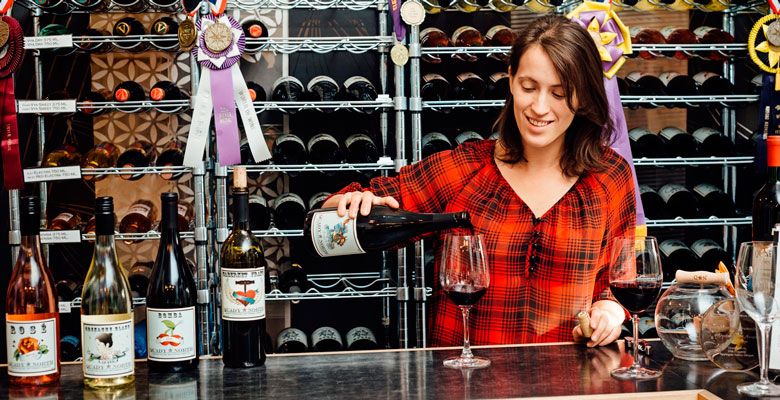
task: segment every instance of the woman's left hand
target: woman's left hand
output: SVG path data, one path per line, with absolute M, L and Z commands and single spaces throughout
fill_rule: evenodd
M 601 300 L 593 304 L 589 311 L 590 319 L 590 324 L 593 331 L 590 338 L 587 343 L 588 347 L 602 346 L 610 344 L 619 338 L 621 331 L 622 324 L 625 319 L 625 313 L 619 304 L 610 300 Z M 573 331 L 574 340 L 578 341 L 585 339 L 578 324 Z

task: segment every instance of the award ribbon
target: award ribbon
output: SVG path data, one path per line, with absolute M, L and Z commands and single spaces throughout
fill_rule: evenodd
M 611 7 L 611 1 L 607 3 L 601 3 L 586 1 L 566 16 L 576 22 L 588 31 L 595 43 L 600 55 L 604 72 L 604 83 L 610 109 L 610 117 L 613 123 L 613 130 L 610 134 L 612 148 L 628 162 L 634 179 L 636 206 L 636 225 L 640 227 L 645 225 L 645 218 L 630 146 L 626 123 L 615 74 L 625 62 L 624 55 L 632 53 L 630 34 L 628 30 Z
M 402 23 L 401 16 L 401 0 L 388 0 L 391 14 L 393 22 L 394 30 L 396 38 L 399 42 L 403 41 L 406 35 L 405 27 Z
M 194 101 L 193 114 L 184 161 L 185 166 L 195 167 L 202 161 L 206 143 L 208 139 L 209 123 L 213 111 L 217 142 L 217 152 L 218 160 L 221 165 L 233 165 L 240 164 L 239 135 L 236 116 L 236 107 L 242 119 L 253 158 L 259 162 L 272 158 L 270 152 L 264 140 L 259 122 L 243 77 L 237 65 L 245 46 L 245 39 L 243 31 L 237 21 L 230 16 L 222 15 L 218 17 L 207 15 L 198 22 L 198 33 L 197 46 L 191 51 L 202 67 L 200 83 Z
M 19 22 L 10 16 L 2 15 L 0 22 L 8 26 L 8 34 L 7 43 L 0 50 L 0 127 L 2 134 L 0 145 L 0 153 L 2 153 L 4 186 L 8 190 L 23 188 L 24 184 L 22 172 L 14 88 L 13 75 L 21 66 L 24 54 L 24 34 Z M 13 0 L 3 4 L 2 7 L 9 9 Z

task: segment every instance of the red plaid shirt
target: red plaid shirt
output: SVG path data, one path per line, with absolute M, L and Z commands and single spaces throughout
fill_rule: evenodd
M 394 196 L 405 210 L 430 213 L 468 211 L 476 232 L 483 235 L 491 277 L 487 293 L 473 308 L 470 317 L 471 343 L 476 345 L 571 341 L 578 311 L 589 309 L 592 302 L 610 297 L 608 278 L 608 264 L 612 238 L 633 232 L 635 221 L 635 198 L 631 171 L 626 161 L 609 148 L 604 154 L 609 168 L 601 173 L 584 173 L 567 193 L 541 217 L 537 219 L 500 173 L 494 160 L 495 141 L 486 140 L 461 146 L 451 151 L 441 152 L 401 169 L 397 176 L 372 178 L 368 189 L 353 183 L 338 193 L 367 189 L 380 196 Z M 441 289 L 438 277 L 441 232 L 434 244 L 436 258 L 432 307 L 429 323 L 431 346 L 449 346 L 462 344 L 462 314 Z

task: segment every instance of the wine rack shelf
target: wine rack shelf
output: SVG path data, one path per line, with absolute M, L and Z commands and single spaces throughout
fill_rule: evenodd
M 152 240 L 159 240 L 161 237 L 161 233 L 156 231 L 150 231 L 143 233 L 115 233 L 114 237 L 116 241 L 117 240 L 131 241 Z M 180 239 L 194 239 L 194 232 L 190 231 L 184 231 L 179 234 Z M 95 233 L 90 233 L 88 234 L 82 234 L 82 241 L 95 241 Z
M 684 158 L 680 157 L 672 158 L 646 158 L 634 159 L 633 162 L 635 166 L 689 166 L 712 165 L 728 165 L 751 164 L 755 161 L 753 156 L 736 156 L 734 157 L 698 157 Z
M 262 101 L 253 103 L 256 112 L 273 111 L 291 112 L 299 111 L 303 109 L 328 110 L 338 111 L 337 110 L 372 112 L 383 110 L 391 110 L 394 106 L 392 99 L 386 95 L 380 95 L 375 101 L 327 101 L 313 102 L 307 101 L 285 102 Z
M 394 166 L 393 161 L 386 157 L 376 163 L 334 164 L 308 164 L 286 165 L 249 165 L 241 166 L 249 172 L 258 172 L 262 173 L 271 172 L 313 172 L 336 171 L 370 171 L 393 170 Z M 228 167 L 228 171 L 231 173 L 234 167 Z
M 121 175 L 142 174 L 147 175 L 151 174 L 155 175 L 166 174 L 171 174 L 176 175 L 185 173 L 189 173 L 193 171 L 192 167 L 176 166 L 169 167 L 167 166 L 161 166 L 159 167 L 122 168 L 93 168 L 81 169 L 82 175 L 89 175 L 93 176 L 100 175 Z
M 718 103 L 725 107 L 741 104 L 754 103 L 758 101 L 759 95 L 720 95 L 714 96 L 699 95 L 695 96 L 620 96 L 624 105 L 633 104 L 650 104 L 656 106 L 660 106 L 666 104 L 679 104 L 691 106 L 702 104 Z M 422 109 L 427 109 L 439 111 L 445 111 L 450 109 L 461 108 L 479 109 L 486 108 L 499 108 L 504 106 L 505 100 L 501 99 L 493 100 L 458 100 L 422 101 Z
M 308 280 L 313 286 L 307 290 L 299 293 L 284 293 L 275 288 L 266 295 L 266 300 L 287 300 L 327 299 L 346 298 L 395 297 L 398 293 L 394 283 L 391 279 L 381 277 L 381 273 L 373 272 L 366 273 L 332 274 L 313 274 L 308 276 Z
M 281 230 L 274 228 L 267 230 L 255 230 L 251 232 L 257 237 L 303 237 L 303 229 L 297 230 Z
M 647 220 L 645 224 L 649 227 L 681 227 L 704 226 L 725 226 L 748 225 L 752 224 L 752 217 L 748 216 L 749 217 L 723 218 L 712 217 L 708 218 L 686 219 L 680 218 L 674 219 L 652 220 Z
M 150 101 L 152 100 L 117 102 L 113 101 L 101 102 L 76 102 L 76 108 L 80 111 L 99 110 L 114 111 L 118 111 L 127 113 L 131 113 L 154 110 L 165 113 L 178 113 L 189 110 L 191 105 L 189 99 L 183 99 L 181 100 L 170 100 Z
M 59 305 L 60 312 L 64 312 L 64 310 L 75 308 L 81 308 L 81 299 L 82 298 L 78 297 L 69 302 L 64 302 L 60 300 Z M 133 298 L 132 301 L 133 307 L 142 306 L 146 304 L 146 298 Z
M 682 51 L 694 56 L 698 52 L 709 52 L 713 51 L 732 52 L 738 52 L 747 51 L 747 45 L 744 43 L 731 43 L 729 44 L 656 44 L 652 45 L 648 44 L 632 45 L 633 52 L 644 51 L 654 52 L 675 51 Z M 508 54 L 511 49 L 509 46 L 476 46 L 474 47 L 421 47 L 420 51 L 422 55 L 472 55 L 483 54 L 487 55 L 494 54 L 499 54 L 503 55 Z

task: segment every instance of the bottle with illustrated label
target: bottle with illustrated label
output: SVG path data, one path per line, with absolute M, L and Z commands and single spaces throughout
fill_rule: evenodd
M 291 102 L 300 101 L 304 91 L 303 84 L 297 78 L 290 76 L 279 77 L 274 83 L 271 96 L 271 101 L 282 102 Z
M 308 351 L 308 339 L 306 334 L 298 328 L 289 327 L 282 330 L 277 337 L 277 353 L 302 353 Z
M 156 159 L 156 166 L 161 167 L 180 167 L 183 165 L 184 157 L 184 151 L 182 143 L 175 139 L 173 139 L 166 144 L 163 150 Z M 174 180 L 179 178 L 184 175 L 184 172 L 172 172 L 168 170 L 160 174 L 160 177 L 166 180 Z
M 713 240 L 709 239 L 700 239 L 691 244 L 690 248 L 700 259 L 701 270 L 710 271 L 717 270 L 720 262 L 722 262 L 731 271 L 734 262 L 733 258 L 724 250 L 722 246 Z
M 653 220 L 666 219 L 670 217 L 666 204 L 662 197 L 652 187 L 645 185 L 639 185 L 639 190 L 644 211 L 647 218 Z
M 60 326 L 58 308 L 58 298 L 52 274 L 42 253 L 39 234 L 41 208 L 40 201 L 37 197 L 25 196 L 20 199 L 19 211 L 21 236 L 18 257 L 11 273 L 5 301 L 5 340 L 7 355 L 9 381 L 10 385 L 27 385 L 31 386 L 55 384 L 60 380 L 59 344 Z
M 157 256 L 152 271 L 150 283 L 146 296 L 146 305 L 148 360 L 149 370 L 153 372 L 177 372 L 194 369 L 198 364 L 197 316 L 196 307 L 197 293 L 195 279 L 186 261 L 182 247 L 179 241 L 179 232 L 177 219 L 178 211 L 178 195 L 174 193 L 161 193 L 162 217 L 160 227 L 161 236 Z
M 417 213 L 381 206 L 374 206 L 368 216 L 359 215 L 355 220 L 347 216 L 339 217 L 335 208 L 325 208 L 309 211 L 304 224 L 304 236 L 320 257 L 360 254 L 391 249 L 407 242 L 412 239 L 428 233 L 456 228 L 472 229 L 469 214 L 465 212 L 435 214 Z
M 311 137 L 307 144 L 307 149 L 309 162 L 313 164 L 338 164 L 344 162 L 344 156 L 339 143 L 332 135 L 325 133 L 321 133 Z
M 138 52 L 145 50 L 148 46 L 148 41 L 141 41 L 139 37 L 146 34 L 145 29 L 143 24 L 133 17 L 126 17 L 119 20 L 113 27 L 112 32 L 114 36 L 125 39 L 123 40 L 113 41 L 113 45 L 120 49 Z M 139 40 L 127 40 L 131 37 L 138 37 Z
M 366 134 L 360 133 L 349 136 L 344 143 L 346 151 L 346 159 L 347 163 L 356 164 L 361 164 L 376 163 L 379 158 L 379 151 L 373 139 Z
M 249 196 L 246 183 L 246 172 L 241 166 L 233 169 L 233 225 L 232 230 L 220 249 L 220 286 L 222 313 L 223 362 L 226 367 L 248 368 L 263 365 L 266 357 L 265 352 L 260 343 L 261 335 L 265 335 L 266 325 L 265 314 L 265 281 L 266 265 L 262 244 L 251 232 L 249 224 Z
M 96 201 L 95 213 L 96 223 L 96 238 L 93 258 L 83 285 L 81 309 L 82 364 L 85 386 L 95 388 L 109 388 L 134 383 L 134 334 L 131 291 L 116 253 L 114 239 L 114 206 L 112 197 L 98 197 Z
M 693 136 L 699 144 L 700 153 L 706 157 L 727 157 L 734 156 L 736 153 L 734 143 L 726 136 L 719 131 L 708 127 L 702 127 L 693 132 Z
M 772 230 L 776 224 L 780 222 L 780 136 L 775 136 L 771 135 L 766 137 L 767 153 L 767 173 L 765 182 L 762 186 L 755 194 L 753 198 L 752 209 L 752 241 L 768 241 L 773 240 Z
M 81 223 L 81 219 L 77 213 L 64 212 L 59 214 L 53 219 L 49 223 L 47 229 L 50 230 L 78 230 Z
M 672 157 L 695 157 L 697 154 L 697 141 L 692 135 L 676 127 L 665 127 L 658 133 L 666 142 L 665 146 L 668 151 L 668 155 Z
M 717 73 L 707 71 L 703 71 L 696 74 L 693 78 L 699 86 L 699 91 L 701 95 L 708 95 L 712 96 L 721 95 L 729 95 L 734 94 L 734 88 L 732 83 Z
M 457 47 L 480 47 L 484 46 L 484 38 L 480 32 L 475 28 L 471 26 L 462 26 L 454 32 L 451 39 L 454 46 Z M 475 55 L 464 53 L 456 53 L 452 57 L 460 60 L 470 62 L 475 62 L 479 58 Z
M 377 99 L 378 95 L 376 88 L 368 79 L 362 76 L 353 76 L 344 81 L 344 94 L 348 101 L 373 101 Z
M 420 90 L 420 94 L 423 101 L 441 101 L 448 100 L 450 97 L 451 86 L 448 80 L 441 75 L 433 73 L 422 75 L 422 84 Z
M 335 328 L 324 326 L 316 329 L 311 336 L 311 347 L 314 352 L 326 352 L 341 351 L 344 346 L 341 335 Z
M 139 199 L 134 202 L 127 210 L 121 220 L 119 226 L 119 233 L 145 233 L 152 230 L 153 225 L 157 218 L 157 208 L 154 203 L 149 200 Z M 130 240 L 125 243 L 136 243 L 141 240 Z
M 119 156 L 119 149 L 113 144 L 109 142 L 101 142 L 93 148 L 89 150 L 82 162 L 81 166 L 82 170 L 97 168 L 109 168 L 115 165 Z M 89 181 L 91 180 L 96 181 L 104 179 L 107 175 L 82 175 L 82 179 Z
M 368 328 L 360 326 L 362 327 L 356 327 L 349 330 L 346 335 L 346 344 L 348 350 L 373 350 L 379 348 L 376 338 L 373 332 Z
M 444 134 L 437 132 L 430 132 L 423 136 L 421 141 L 422 157 L 424 158 L 441 151 L 447 150 L 451 150 L 453 147 L 452 142 Z
M 730 196 L 718 187 L 708 183 L 700 183 L 693 187 L 693 191 L 697 196 L 700 207 L 700 214 L 705 217 L 715 216 L 721 218 L 728 218 L 736 216 L 735 206 Z
M 679 184 L 670 183 L 661 187 L 658 192 L 665 202 L 672 217 L 680 217 L 688 219 L 699 217 L 697 201 L 695 195 L 684 186 Z
M 666 147 L 663 139 L 661 136 L 654 133 L 645 127 L 639 127 L 630 130 L 628 134 L 630 141 L 630 145 L 632 152 L 634 158 L 664 158 L 667 154 Z
M 332 78 L 325 75 L 321 75 L 313 78 L 307 83 L 307 91 L 312 101 L 335 101 L 339 92 L 339 84 Z
M 457 145 L 461 145 L 465 143 L 480 141 L 484 139 L 480 134 L 474 131 L 464 131 L 457 135 L 455 139 Z
M 277 229 L 284 230 L 297 230 L 302 228 L 306 214 L 306 208 L 305 204 L 300 196 L 294 193 L 285 193 L 274 199 L 273 206 L 274 225 Z
M 452 43 L 446 33 L 440 29 L 435 27 L 429 27 L 420 31 L 420 37 L 421 47 L 451 47 Z M 441 56 L 436 54 L 423 54 L 421 57 L 422 60 L 429 63 L 437 64 L 442 62 Z
M 465 72 L 457 75 L 454 87 L 454 98 L 458 100 L 479 100 L 484 99 L 486 88 L 486 82 L 479 76 L 470 72 Z
M 277 137 L 272 148 L 272 155 L 274 163 L 280 165 L 301 165 L 306 163 L 308 159 L 308 155 L 306 146 L 302 140 L 298 136 L 291 133 L 286 133 Z
M 694 252 L 686 245 L 682 241 L 674 239 L 663 240 L 659 245 L 659 249 L 661 253 L 664 281 L 669 282 L 675 279 L 676 270 L 689 271 L 696 271 L 701 269 L 698 258 Z
M 150 30 L 151 35 L 157 36 L 154 41 L 151 41 L 151 44 L 158 49 L 165 50 L 172 50 L 177 48 L 179 44 L 177 38 L 179 24 L 174 18 L 167 16 L 163 16 L 152 23 Z
M 674 96 L 694 96 L 699 94 L 696 82 L 690 76 L 674 72 L 664 72 L 659 75 L 659 78 L 664 85 L 667 95 Z
M 144 140 L 140 140 L 135 142 L 131 145 L 123 152 L 119 156 L 116 163 L 116 167 L 121 168 L 144 168 L 153 165 L 157 155 L 157 152 L 153 144 Z M 134 173 L 120 174 L 120 178 L 128 180 L 139 180 L 144 176 L 142 173 L 136 172 Z

